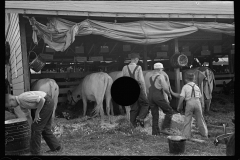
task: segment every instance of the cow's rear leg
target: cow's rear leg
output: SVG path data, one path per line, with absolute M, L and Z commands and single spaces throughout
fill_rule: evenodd
M 110 104 L 111 110 L 111 115 L 114 116 L 113 104 L 111 100 Z
M 101 118 L 101 124 L 105 123 L 104 122 L 104 115 L 103 104 L 102 103 L 98 103 L 97 106 L 98 107 L 99 107 L 100 114 Z
M 87 105 L 87 99 L 84 97 L 82 98 L 83 102 L 83 117 L 87 116 L 86 115 Z
M 130 123 L 130 108 L 131 110 L 130 106 L 125 106 L 127 119 Z
M 113 111 L 111 97 L 110 96 L 106 96 L 106 109 L 107 115 L 109 119 L 109 123 L 112 123 L 111 118 L 110 111 L 110 107 L 111 107 Z
M 120 114 L 123 115 L 124 115 L 124 111 L 122 106 L 120 104 L 119 106 Z
M 209 100 L 205 100 L 205 110 L 206 114 L 209 114 L 210 109 L 211 99 L 207 99 Z

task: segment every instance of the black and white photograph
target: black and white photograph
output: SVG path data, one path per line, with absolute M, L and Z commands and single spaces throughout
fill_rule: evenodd
M 160 160 L 162 156 L 173 156 L 187 159 L 191 156 L 206 156 L 210 158 L 222 156 L 235 156 L 235 114 L 234 93 L 235 71 L 235 28 L 234 1 L 73 1 L 5 1 L 5 157 L 18 156 L 22 159 L 28 159 L 33 156 L 54 156 L 65 157 L 70 160 L 72 156 L 87 156 L 102 160 L 106 156 L 120 160 L 122 158 L 132 160 L 133 156 L 139 158 Z

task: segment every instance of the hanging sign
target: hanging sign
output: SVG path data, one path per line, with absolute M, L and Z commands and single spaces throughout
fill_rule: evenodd
M 103 56 L 98 56 L 94 57 L 89 57 L 89 60 L 92 61 L 103 61 Z
M 74 57 L 74 61 L 77 62 L 83 62 L 87 61 L 87 57 Z
M 210 55 L 212 53 L 208 50 L 203 50 L 202 52 L 201 50 L 201 55 Z
M 162 57 L 167 57 L 167 52 L 157 52 L 157 58 Z
M 40 54 L 40 56 L 44 59 L 48 60 L 52 60 L 53 59 L 53 55 L 51 54 Z

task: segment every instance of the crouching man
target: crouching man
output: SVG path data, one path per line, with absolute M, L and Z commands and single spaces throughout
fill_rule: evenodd
M 175 93 L 170 89 L 171 94 L 176 97 L 179 98 L 180 98 L 179 101 L 177 109 L 180 112 L 182 110 L 181 105 L 184 99 L 186 100 L 185 117 L 184 121 L 184 125 L 182 133 L 187 139 L 190 139 L 191 137 L 191 133 L 192 117 L 194 113 L 196 119 L 197 125 L 199 129 L 200 133 L 203 137 L 208 137 L 208 131 L 206 123 L 203 116 L 201 104 L 203 96 L 202 98 L 202 96 L 199 87 L 194 83 L 195 77 L 196 76 L 192 73 L 188 73 L 186 76 L 185 80 L 186 84 L 183 87 L 181 91 L 181 94 Z
M 32 155 L 40 155 L 41 147 L 41 135 L 51 150 L 46 152 L 49 152 L 60 151 L 62 147 L 61 146 L 57 139 L 53 134 L 51 130 L 52 125 L 52 121 L 51 119 L 53 111 L 54 106 L 54 102 L 52 98 L 44 92 L 40 91 L 29 91 L 23 93 L 18 96 L 14 96 L 10 94 L 6 94 L 6 98 L 5 96 L 6 102 L 6 107 L 11 108 L 9 109 L 15 108 L 19 105 L 21 108 L 26 109 L 36 109 L 35 113 L 35 117 L 33 122 L 31 126 L 31 134 L 30 147 L 30 151 Z

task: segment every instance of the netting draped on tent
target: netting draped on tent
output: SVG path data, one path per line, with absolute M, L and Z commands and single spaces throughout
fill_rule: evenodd
M 131 43 L 140 44 L 154 44 L 161 43 L 183 36 L 188 35 L 197 31 L 202 30 L 211 32 L 222 33 L 234 36 L 235 34 L 235 29 L 234 25 L 230 24 L 226 24 L 213 22 L 184 22 L 162 21 L 139 21 L 127 23 L 116 23 L 104 22 L 92 20 L 87 19 L 79 23 L 76 23 L 59 18 L 55 18 L 49 19 L 49 22 L 46 26 L 36 21 L 37 20 L 33 17 L 29 19 L 30 23 L 33 27 L 33 39 L 34 43 L 37 43 L 37 36 L 43 38 L 44 42 L 50 46 L 53 49 L 57 51 L 65 51 L 74 41 L 76 36 L 81 36 L 93 34 L 96 35 L 100 35 L 108 38 Z

